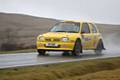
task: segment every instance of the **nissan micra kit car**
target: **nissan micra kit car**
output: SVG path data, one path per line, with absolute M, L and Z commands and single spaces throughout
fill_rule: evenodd
M 43 34 L 38 36 L 37 39 L 37 50 L 40 56 L 41 55 L 45 55 L 46 53 L 46 51 L 63 51 L 63 55 L 70 54 L 71 52 L 71 55 L 76 56 L 80 54 L 81 53 L 83 53 L 83 50 L 94 50 L 95 53 L 100 54 L 101 54 L 101 53 L 104 48 L 104 46 L 101 34 L 100 34 L 98 29 L 97 28 L 95 24 L 88 22 L 76 21 L 72 21 L 68 20 L 66 21 L 60 22 L 56 24 L 51 28 L 49 32 Z

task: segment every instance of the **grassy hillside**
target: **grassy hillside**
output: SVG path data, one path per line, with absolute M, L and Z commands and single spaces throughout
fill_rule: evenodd
M 6 69 L 0 70 L 0 80 L 120 80 L 120 57 L 116 58 L 105 59 L 93 60 L 89 60 L 77 62 L 73 62 L 57 64 L 52 65 L 38 66 L 24 67 L 18 68 Z
M 0 47 L 4 49 L 4 46 L 7 47 L 7 46 L 10 47 L 8 46 L 13 46 L 13 47 L 9 49 L 16 49 L 15 47 L 19 48 L 17 49 L 22 48 L 31 48 L 35 46 L 35 42 L 37 35 L 38 35 L 49 30 L 49 28 L 53 26 L 54 24 L 58 22 L 58 20 L 46 18 L 35 17 L 26 15 L 14 14 L 10 14 L 0 13 Z M 7 44 L 7 45 L 5 45 L 1 45 L 4 44 L 6 44 L 7 42 Z M 9 45 L 8 45 L 8 42 L 9 43 L 11 44 Z
M 110 33 L 113 33 L 120 32 L 120 25 L 116 25 L 108 24 L 101 24 L 97 23 L 96 25 L 97 25 L 99 29 L 102 34 L 106 34 L 106 35 Z
M 56 23 L 59 21 L 55 19 L 44 18 L 31 16 L 19 14 L 12 14 L 0 13 L 0 50 L 11 50 L 31 48 L 35 48 L 36 39 L 37 35 L 39 35 L 40 34 L 48 31 L 50 27 L 51 27 Z M 104 35 L 105 37 L 108 34 L 112 33 L 118 31 L 116 32 L 120 32 L 120 27 L 119 25 L 115 25 L 101 24 L 97 24 L 97 25 L 100 29 L 100 33 L 101 31 Z

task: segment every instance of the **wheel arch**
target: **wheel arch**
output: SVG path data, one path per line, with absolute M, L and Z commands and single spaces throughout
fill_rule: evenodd
M 81 43 L 81 39 L 80 38 L 76 38 L 76 42 L 78 39 Z
M 105 49 L 104 46 L 103 40 L 104 39 L 100 38 L 97 43 L 96 48 L 97 50 L 98 48 L 99 47 L 101 48 L 99 49 Z M 100 45 L 101 46 L 99 46 L 99 45 Z

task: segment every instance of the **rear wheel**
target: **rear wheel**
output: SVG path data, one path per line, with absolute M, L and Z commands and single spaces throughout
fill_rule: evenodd
M 99 55 L 102 54 L 102 51 L 104 48 L 103 42 L 104 41 L 100 40 L 97 46 L 97 47 L 94 52 Z
M 78 56 L 81 52 L 82 54 L 82 46 L 80 40 L 76 40 L 74 48 L 72 52 L 73 57 L 74 56 Z
M 38 55 L 41 56 L 45 56 L 45 52 L 47 51 L 43 50 L 36 50 L 38 51 Z

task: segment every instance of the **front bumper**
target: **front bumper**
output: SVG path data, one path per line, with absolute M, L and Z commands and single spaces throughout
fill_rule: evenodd
M 37 41 L 37 49 L 51 51 L 66 51 L 67 50 L 72 51 L 74 47 L 74 42 L 43 42 Z M 60 45 L 57 47 L 50 47 L 44 46 L 48 43 L 52 43 Z

